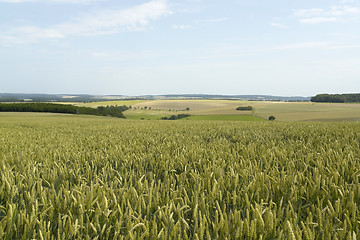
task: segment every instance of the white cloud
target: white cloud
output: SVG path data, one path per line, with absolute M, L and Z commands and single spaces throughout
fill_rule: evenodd
M 339 2 L 344 3 L 352 3 L 356 1 L 354 0 L 342 0 Z
M 354 44 L 348 43 L 350 44 L 343 43 L 329 42 L 323 41 L 325 42 L 320 41 L 316 41 L 314 42 L 307 42 L 299 43 L 284 45 L 279 46 L 267 49 L 265 50 L 287 50 L 306 49 L 315 49 L 313 48 L 320 49 L 332 50 L 341 49 L 355 49 L 360 48 L 360 44 Z
M 271 26 L 284 29 L 287 28 L 286 26 L 280 23 L 272 22 L 270 24 Z
M 177 29 L 181 30 L 186 29 L 192 27 L 189 25 L 173 25 L 172 27 L 173 29 Z
M 96 0 L 0 0 L 0 4 L 1 2 L 10 3 L 24 3 L 35 2 L 52 3 L 66 3 L 77 4 L 88 3 L 98 1 Z
M 77 54 L 88 56 L 95 59 L 109 61 L 120 61 L 135 60 L 155 57 L 156 55 L 157 54 L 151 51 L 136 52 L 126 51 L 110 51 L 112 52 L 102 51 L 82 50 L 81 50 L 77 52 L 79 53 Z
M 301 43 L 286 45 L 276 47 L 269 49 L 272 50 L 282 50 L 295 49 L 312 48 L 322 48 L 327 47 L 327 48 L 331 46 L 333 44 L 330 42 L 304 42 L 306 43 Z
M 348 44 L 350 45 L 340 45 L 330 46 L 329 49 L 347 49 L 356 48 L 360 48 L 360 45 L 352 44 Z
M 215 23 L 222 22 L 228 20 L 227 16 L 222 18 L 207 19 L 197 20 L 196 23 L 198 24 L 211 23 Z
M 312 17 L 322 15 L 324 14 L 325 10 L 320 8 L 314 8 L 310 9 L 302 9 L 294 10 L 293 12 L 293 16 L 297 17 L 302 18 Z
M 360 8 L 358 7 L 350 6 L 346 5 L 343 5 L 339 6 L 333 6 L 328 9 L 321 8 L 301 9 L 295 10 L 293 11 L 293 15 L 294 17 L 299 19 L 298 21 L 302 23 L 310 23 L 310 24 L 326 22 L 338 22 L 345 21 L 350 17 L 357 14 L 360 14 Z
M 341 21 L 341 18 L 331 17 L 315 17 L 313 18 L 308 18 L 300 19 L 299 22 L 304 23 L 313 24 L 325 22 L 337 22 Z
M 23 26 L 13 29 L 6 34 L 0 35 L 1 40 L 11 39 L 13 43 L 35 42 L 42 39 L 56 39 L 74 36 L 89 36 L 109 34 L 114 34 L 123 30 L 132 31 L 144 30 L 149 25 L 150 21 L 154 21 L 163 16 L 166 16 L 172 13 L 168 7 L 166 0 L 153 0 L 148 2 L 128 9 L 112 10 L 108 10 L 100 11 L 94 14 L 78 19 L 74 22 L 60 24 L 47 28 L 41 28 L 34 26 Z

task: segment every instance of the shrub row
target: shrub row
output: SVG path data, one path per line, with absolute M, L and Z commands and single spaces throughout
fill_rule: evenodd
M 161 120 L 176 120 L 189 117 L 191 115 L 187 114 L 179 114 L 177 115 L 173 115 L 169 117 L 162 117 Z
M 236 110 L 243 111 L 251 111 L 253 109 L 252 106 L 240 106 L 236 108 Z

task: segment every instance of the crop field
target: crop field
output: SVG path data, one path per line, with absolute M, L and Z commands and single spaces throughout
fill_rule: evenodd
M 276 115 L 278 120 L 287 121 L 307 121 L 305 120 L 317 121 L 321 120 L 326 121 L 360 121 L 360 104 L 356 103 L 351 104 L 341 103 L 316 103 L 306 102 L 302 103 L 280 102 L 266 102 L 262 103 L 258 102 L 258 104 L 254 106 L 255 110 L 254 113 L 259 116 L 264 117 L 271 115 Z
M 360 232 L 360 122 L 279 122 L 197 121 L 146 121 L 87 116 L 50 114 L 0 113 L 0 239 L 359 239 Z
M 190 114 L 197 115 L 208 115 L 231 114 L 249 114 L 249 111 L 242 112 L 235 109 L 240 105 L 248 106 L 250 102 L 245 101 L 231 100 L 153 100 L 151 101 L 146 101 L 133 105 L 135 108 L 139 108 L 150 107 L 154 110 L 156 109 L 165 110 L 173 110 L 182 111 L 187 109 L 185 108 L 190 108 Z
M 191 116 L 186 119 L 195 120 L 211 120 L 230 121 L 265 121 L 264 119 L 259 117 L 248 115 L 243 114 L 240 114 L 236 115 L 203 115 Z
M 323 103 L 301 102 L 279 102 L 257 101 L 223 100 L 202 100 L 193 99 L 189 100 L 129 100 L 109 101 L 85 103 L 63 103 L 86 107 L 92 107 L 118 105 L 132 106 L 132 109 L 125 111 L 124 114 L 128 119 L 135 119 L 158 120 L 162 117 L 168 117 L 174 114 L 178 114 L 183 113 L 193 115 L 189 119 L 225 120 L 244 121 L 250 121 L 259 120 L 259 118 L 266 119 L 271 115 L 275 116 L 277 121 L 360 121 L 360 104 L 356 103 Z M 249 106 L 253 107 L 253 111 L 237 111 L 236 108 L 240 106 Z
M 122 106 L 124 105 L 129 106 L 137 104 L 144 102 L 144 100 L 119 100 L 117 101 L 106 101 L 98 102 L 80 103 L 72 103 L 75 105 L 79 106 L 92 107 L 107 106 L 107 105 L 112 106 L 119 105 L 117 106 Z
M 141 118 L 150 119 L 155 116 L 161 117 L 161 114 L 166 114 L 168 110 L 186 113 L 201 118 L 205 118 L 199 116 L 212 116 L 208 119 L 217 120 L 223 120 L 222 115 L 228 116 L 233 115 L 234 120 L 238 119 L 240 120 L 244 119 L 240 115 L 256 116 L 267 120 L 269 116 L 274 115 L 278 121 L 360 121 L 360 104 L 328 103 L 294 102 L 268 102 L 262 101 L 256 102 L 250 101 L 228 100 L 153 100 L 140 102 L 133 104 L 134 109 L 123 113 L 127 116 L 139 119 Z M 254 111 L 237 111 L 236 108 L 240 106 L 252 106 Z M 188 107 L 190 111 L 183 111 Z M 146 106 L 147 110 L 143 110 Z
M 180 111 L 170 110 L 152 110 L 146 109 L 148 110 L 140 109 L 131 109 L 124 112 L 124 116 L 126 112 L 126 118 L 131 119 L 137 119 L 154 120 L 158 120 L 162 118 L 160 117 L 168 117 L 175 114 L 175 115 L 180 113 Z

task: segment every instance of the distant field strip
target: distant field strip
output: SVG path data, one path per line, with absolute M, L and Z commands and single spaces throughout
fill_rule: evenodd
M 278 121 L 307 121 L 311 120 L 332 121 L 359 121 L 360 117 L 360 104 L 329 103 L 293 102 L 265 102 L 261 101 L 257 102 L 232 100 L 155 100 L 153 101 L 142 102 L 134 105 L 133 106 L 141 110 L 145 107 L 153 109 L 170 110 L 175 110 L 179 111 L 184 110 L 188 107 L 190 108 L 189 114 L 196 116 L 201 115 L 254 115 L 266 119 L 271 115 L 274 115 Z M 236 108 L 240 106 L 249 106 L 253 107 L 253 111 L 237 111 Z
M 246 102 L 242 101 L 228 100 L 152 100 L 154 101 L 142 102 L 133 106 L 139 108 L 144 108 L 145 106 L 150 107 L 153 109 L 172 110 L 184 110 L 189 107 L 191 113 L 199 115 L 220 114 L 239 114 L 242 112 L 236 111 L 236 107 L 240 106 L 245 104 Z
M 327 120 L 325 119 L 334 120 L 355 120 L 360 118 L 360 104 L 354 104 L 320 103 L 293 103 L 285 102 L 275 103 L 269 102 L 263 103 L 259 102 L 254 106 L 255 110 L 254 113 L 259 116 L 264 117 L 271 115 L 275 115 L 278 120 L 289 121 L 319 120 Z
M 114 106 L 119 105 L 117 106 L 122 106 L 124 105 L 129 106 L 137 104 L 144 102 L 144 100 L 119 100 L 115 101 L 103 101 L 99 102 L 81 103 L 72 103 L 78 106 L 93 107 L 95 108 L 101 106 Z
M 147 121 L 89 116 L 23 113 L 0 113 L 0 239 L 357 239 L 360 235 L 360 147 L 360 122 L 251 122 L 191 120 L 167 121 Z
M 191 116 L 187 119 L 194 120 L 211 120 L 228 121 L 265 121 L 265 119 L 259 117 L 248 115 L 199 115 L 195 116 Z

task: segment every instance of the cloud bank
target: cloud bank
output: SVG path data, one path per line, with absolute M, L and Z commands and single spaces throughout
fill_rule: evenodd
M 0 4 L 1 2 L 8 3 L 63 3 L 80 4 L 89 3 L 97 1 L 100 1 L 98 0 L 0 0 Z
M 360 14 L 360 7 L 345 5 L 341 6 L 333 6 L 328 9 L 320 8 L 302 9 L 294 10 L 293 12 L 293 16 L 298 19 L 301 23 L 313 24 L 327 22 L 342 22 L 348 20 L 349 18 Z
M 172 13 L 167 4 L 166 0 L 153 0 L 148 2 L 131 8 L 116 10 L 102 10 L 86 17 L 80 18 L 72 22 L 64 23 L 45 28 L 34 26 L 22 26 L 14 28 L 7 32 L 6 34 L 0 35 L 0 39 L 1 39 L 10 43 L 22 43 L 35 42 L 44 39 L 58 39 L 75 36 L 90 36 L 110 34 L 114 34 L 123 31 L 138 31 L 146 29 L 150 22 L 171 14 Z M 24 0 L 12 0 L 15 1 L 26 1 Z M 56 2 L 61 0 L 52 0 Z M 81 0 L 77 0 L 79 3 Z

